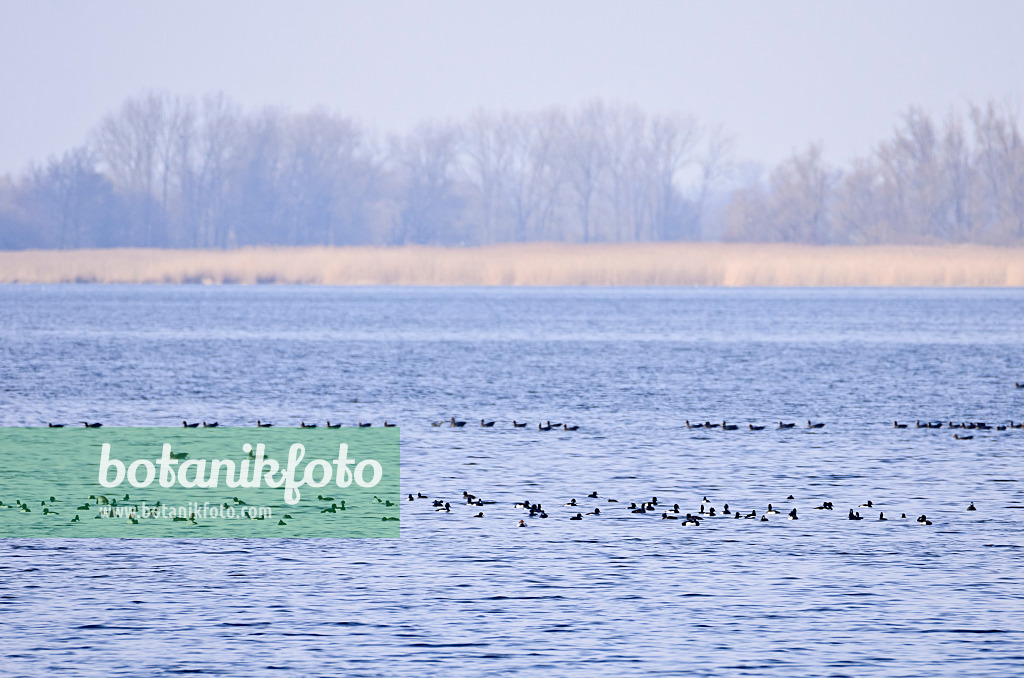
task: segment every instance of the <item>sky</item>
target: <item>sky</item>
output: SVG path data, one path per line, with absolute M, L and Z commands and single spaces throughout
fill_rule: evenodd
M 628 3 L 600 0 L 514 1 L 458 0 L 388 1 L 137 0 L 0 0 L 0 177 L 85 142 L 94 126 L 127 98 L 151 90 L 195 96 L 221 91 L 250 111 L 271 105 L 297 112 L 320 106 L 355 118 L 384 132 L 401 132 L 428 118 L 460 120 L 478 109 L 524 111 L 556 105 L 570 107 L 595 99 L 637 105 L 652 113 L 687 112 L 735 137 L 735 159 L 773 165 L 812 142 L 823 144 L 827 158 L 838 165 L 867 152 L 893 131 L 900 113 L 914 104 L 937 116 L 993 99 L 1019 105 L 1024 94 L 1024 3 L 867 0 L 749 2 L 661 0 Z

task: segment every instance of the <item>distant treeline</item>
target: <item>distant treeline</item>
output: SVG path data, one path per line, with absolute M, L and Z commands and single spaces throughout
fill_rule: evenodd
M 915 108 L 903 116 L 894 136 L 845 171 L 827 166 L 817 145 L 738 186 L 728 137 L 684 114 L 652 115 L 633 107 L 594 102 L 571 110 L 554 108 L 534 113 L 478 113 L 461 122 L 425 122 L 406 134 L 383 136 L 352 119 L 320 110 L 295 115 L 274 108 L 246 114 L 221 94 L 197 100 L 153 93 L 130 99 L 96 126 L 87 143 L 13 178 L 0 178 L 0 249 L 121 247 L 230 248 L 248 245 L 469 245 L 527 241 L 628 242 L 679 240 L 724 240 L 846 244 L 955 242 L 1024 243 L 1024 155 L 1016 115 L 1003 106 L 970 107 L 967 122 L 952 113 L 941 126 Z

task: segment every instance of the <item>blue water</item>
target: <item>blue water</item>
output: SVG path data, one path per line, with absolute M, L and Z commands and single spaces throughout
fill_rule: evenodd
M 1024 418 L 1024 306 L 1024 290 L 353 289 L 293 287 L 0 286 L 0 425 L 16 426 L 101 420 L 108 425 L 178 425 L 183 418 L 250 426 L 258 419 L 294 426 L 300 421 L 395 422 L 402 427 L 403 491 L 456 501 L 465 490 L 499 503 L 479 509 L 455 502 L 451 514 L 435 513 L 428 500 L 403 503 L 401 540 L 0 541 L 0 655 L 6 675 L 323 675 L 551 675 L 1004 676 L 1024 674 L 1024 545 L 1023 430 L 976 431 L 972 441 L 954 440 L 950 430 L 915 429 L 914 420 L 1005 422 Z M 715 507 L 798 509 L 800 521 L 705 519 L 698 528 L 625 509 L 652 496 L 695 513 L 705 495 Z M 764 431 L 687 430 L 685 420 L 767 425 Z M 521 498 L 543 503 L 551 517 L 532 520 L 512 505 Z M 569 522 L 571 497 L 603 514 Z M 546 420 L 580 425 L 575 433 L 536 430 Z M 452 416 L 469 421 L 464 430 L 429 425 Z M 478 419 L 498 420 L 494 429 L 479 428 Z M 846 521 L 850 507 L 867 519 Z M 812 510 L 830 500 L 836 511 Z M 780 419 L 798 427 L 779 432 Z M 912 520 L 924 512 L 933 526 Z

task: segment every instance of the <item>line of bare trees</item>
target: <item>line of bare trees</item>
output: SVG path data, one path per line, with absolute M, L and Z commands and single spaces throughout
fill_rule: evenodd
M 891 138 L 881 142 L 869 156 L 855 159 L 845 171 L 830 166 L 823 158 L 821 146 L 812 144 L 771 171 L 767 181 L 734 191 L 724 209 L 724 240 L 771 241 L 850 244 L 967 242 L 1024 245 L 1024 146 L 1016 112 L 1009 106 L 990 103 L 985 106 L 970 105 L 966 118 L 953 111 L 940 123 L 915 107 L 903 114 Z
M 426 122 L 407 134 L 382 137 L 348 118 L 322 111 L 291 115 L 274 109 L 246 115 L 223 96 L 210 96 L 199 101 L 153 94 L 131 99 L 97 126 L 88 143 L 0 185 L 0 248 L 133 246 L 226 248 L 252 244 L 315 245 L 429 243 L 462 244 L 540 240 L 585 242 L 699 238 L 705 201 L 727 160 L 728 140 L 682 115 L 650 116 L 635 108 L 595 102 L 571 111 L 556 109 L 524 114 L 479 113 L 460 123 Z
M 153 93 L 130 99 L 98 124 L 87 143 L 13 178 L 0 178 L 0 249 L 137 246 L 201 248 L 228 248 L 246 245 L 469 244 L 534 241 L 611 242 L 712 239 L 822 243 L 961 242 L 1024 244 L 1024 151 L 1016 113 L 1004 105 L 971 106 L 965 118 L 952 113 L 940 124 L 915 108 L 905 113 L 891 138 L 844 170 L 829 166 L 818 144 L 772 168 L 767 177 L 735 187 L 729 137 L 682 114 L 653 116 L 633 107 L 594 102 L 571 110 L 557 109 L 521 114 L 480 112 L 460 122 L 426 122 L 405 135 L 383 136 L 349 118 L 319 110 L 295 115 L 274 109 L 247 114 L 221 94 L 197 100 Z

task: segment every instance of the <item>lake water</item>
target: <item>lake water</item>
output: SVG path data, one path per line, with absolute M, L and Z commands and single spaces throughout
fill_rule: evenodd
M 1024 430 L 973 431 L 973 440 L 954 440 L 952 430 L 916 429 L 914 420 L 1016 422 L 1024 416 L 1024 304 L 1022 290 L 419 289 L 282 287 L 0 286 L 0 425 L 20 426 L 88 420 L 119 426 L 176 426 L 184 419 L 250 427 L 258 419 L 295 427 L 300 421 L 393 422 L 401 425 L 403 490 L 457 502 L 464 490 L 499 503 L 438 513 L 424 500 L 403 503 L 400 540 L 7 540 L 0 542 L 0 653 L 6 675 L 479 676 L 767 675 L 1004 676 L 1024 674 L 1024 486 L 1021 482 Z M 697 528 L 625 508 L 652 497 L 695 513 L 705 495 L 717 509 L 798 508 L 799 521 L 706 519 Z M 550 517 L 531 519 L 512 505 L 521 498 L 543 503 Z M 686 429 L 685 420 L 737 423 L 738 431 Z M 569 498 L 603 514 L 570 522 Z M 537 431 L 538 421 L 579 424 L 578 432 Z M 453 416 L 470 422 L 463 430 L 429 424 Z M 846 520 L 850 507 L 866 520 Z M 813 510 L 827 500 L 835 511 Z

